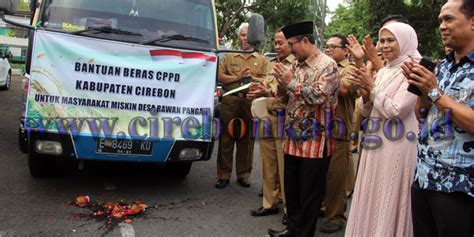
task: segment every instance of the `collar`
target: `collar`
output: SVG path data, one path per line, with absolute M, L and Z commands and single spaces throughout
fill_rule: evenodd
M 303 66 L 305 64 L 310 67 L 315 64 L 317 59 L 321 53 L 317 48 L 315 48 L 309 57 L 303 62 L 299 63 L 299 65 Z
M 285 59 L 281 60 L 277 57 L 271 60 L 271 61 L 275 61 L 281 63 L 285 63 L 285 62 L 289 64 L 292 64 L 295 60 L 295 58 L 293 54 L 289 54 L 291 55 L 288 55 Z
M 349 61 L 346 59 L 344 59 L 344 60 L 338 63 L 338 67 L 343 68 L 347 67 L 349 65 Z
M 465 60 L 471 60 L 469 61 L 474 62 L 474 50 L 471 51 L 466 55 L 462 58 L 461 57 L 460 63 L 465 62 Z M 452 62 L 454 62 L 455 58 L 455 54 L 454 51 L 451 51 L 446 57 L 447 61 Z
M 244 58 L 243 53 L 237 53 L 233 56 L 238 57 L 240 57 Z M 253 57 L 257 57 L 258 55 L 258 53 L 256 52 L 254 52 L 250 54 L 252 58 Z
M 466 55 L 468 59 L 472 62 L 474 62 L 474 50 L 471 51 Z
M 454 61 L 455 57 L 454 59 L 454 51 L 452 51 L 446 55 L 446 57 L 447 61 L 451 62 Z

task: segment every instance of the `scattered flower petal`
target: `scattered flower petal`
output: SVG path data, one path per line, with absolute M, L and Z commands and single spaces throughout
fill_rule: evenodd
M 75 205 L 79 207 L 87 208 L 93 212 L 89 214 L 78 214 L 74 220 L 81 220 L 87 217 L 105 221 L 105 227 L 110 228 L 116 227 L 119 223 L 123 222 L 128 224 L 134 221 L 129 217 L 139 215 L 145 211 L 149 206 L 142 201 L 134 201 L 130 203 L 126 203 L 123 198 L 118 202 L 104 202 L 102 198 L 99 203 L 96 201 L 92 202 L 89 196 L 78 196 L 74 202 L 70 202 L 71 205 Z M 156 205 L 151 208 L 157 208 Z
M 76 198 L 75 203 L 77 206 L 82 207 L 87 206 L 90 202 L 90 197 L 88 196 L 80 196 Z

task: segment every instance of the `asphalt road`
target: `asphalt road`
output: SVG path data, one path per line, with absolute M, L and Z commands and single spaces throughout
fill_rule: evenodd
M 170 178 L 162 174 L 161 170 L 155 167 L 126 164 L 96 163 L 86 163 L 85 169 L 79 171 L 59 173 L 53 177 L 39 179 L 31 177 L 27 165 L 27 155 L 20 152 L 17 142 L 17 133 L 20 114 L 21 89 L 20 87 L 21 77 L 14 76 L 11 90 L 0 92 L 0 237 L 11 236 L 181 236 L 266 236 L 267 228 L 281 229 L 281 214 L 256 218 L 249 215 L 250 210 L 257 208 L 261 205 L 261 198 L 257 195 L 261 185 L 260 170 L 258 156 L 259 148 L 255 148 L 254 171 L 250 179 L 252 186 L 248 188 L 239 187 L 234 176 L 227 188 L 220 190 L 214 188 L 216 168 L 216 146 L 211 161 L 194 163 L 190 174 L 184 179 Z M 149 209 L 142 215 L 134 219 L 131 224 L 122 224 L 109 228 L 105 227 L 105 221 L 87 217 L 91 211 L 68 204 L 80 195 L 88 195 L 92 200 L 115 201 L 122 199 L 126 201 L 141 200 L 153 207 Z M 344 236 L 342 231 L 329 235 L 325 235 L 317 231 L 315 236 Z

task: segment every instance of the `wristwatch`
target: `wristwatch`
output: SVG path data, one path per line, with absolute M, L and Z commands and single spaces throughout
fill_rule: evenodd
M 433 89 L 429 92 L 427 96 L 428 96 L 430 100 L 434 103 L 443 95 L 443 92 L 438 88 L 434 88 L 436 89 Z

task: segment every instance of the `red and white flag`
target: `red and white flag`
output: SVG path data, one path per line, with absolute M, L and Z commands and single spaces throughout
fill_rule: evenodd
M 209 63 L 214 63 L 218 60 L 216 56 L 208 55 L 203 53 L 195 52 L 184 52 L 177 50 L 150 50 L 150 54 L 153 61 L 158 62 L 175 62 L 183 64 L 201 64 L 205 66 Z
M 183 60 L 181 51 L 175 50 L 151 50 L 149 51 L 151 57 L 154 62 L 170 62 L 183 63 Z
M 207 65 L 208 62 L 216 62 L 217 58 L 214 56 L 207 55 L 202 53 L 192 52 L 182 52 L 182 56 L 184 60 L 185 63 L 190 63 L 188 64 L 194 63 L 199 63 L 205 65 Z

